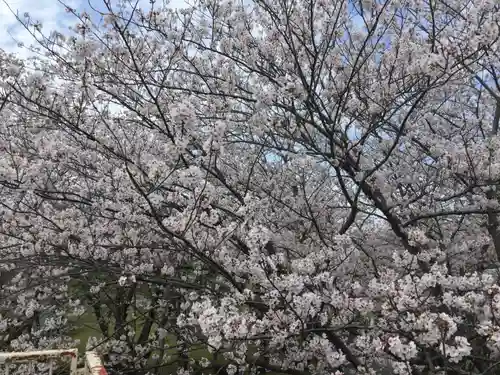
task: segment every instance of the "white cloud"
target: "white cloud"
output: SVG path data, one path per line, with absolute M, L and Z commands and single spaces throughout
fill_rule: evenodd
M 42 25 L 44 33 L 48 33 L 52 30 L 61 30 L 67 28 L 72 22 L 72 20 L 65 11 L 64 7 L 58 0 L 0 0 L 0 18 L 2 21 L 0 24 L 0 48 L 10 52 L 18 53 L 22 57 L 29 55 L 29 51 L 25 48 L 18 47 L 17 43 L 23 43 L 26 47 L 33 43 L 33 38 L 20 22 L 16 18 L 16 14 L 23 19 L 24 13 L 28 13 L 32 20 L 40 22 Z M 75 0 L 69 0 L 67 5 L 74 6 L 79 3 Z
M 64 33 L 70 25 L 74 24 L 76 20 L 72 15 L 67 13 L 64 6 L 57 0 L 0 0 L 0 49 L 18 54 L 22 57 L 28 57 L 30 53 L 27 49 L 18 47 L 18 43 L 23 43 L 26 47 L 33 43 L 33 38 L 24 28 L 16 18 L 16 13 L 22 18 L 24 13 L 27 12 L 33 20 L 38 21 L 42 24 L 44 34 L 48 34 L 53 30 L 57 30 Z M 91 13 L 88 0 L 63 0 L 64 3 L 71 7 L 80 11 L 86 10 Z M 181 8 L 187 5 L 184 0 L 171 0 L 170 7 L 175 8 Z M 102 9 L 102 0 L 91 0 L 90 3 L 95 9 Z M 139 0 L 142 7 L 150 8 L 150 0 Z

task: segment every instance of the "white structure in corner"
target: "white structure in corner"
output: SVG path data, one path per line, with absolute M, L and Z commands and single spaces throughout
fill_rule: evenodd
M 65 350 L 52 350 L 23 352 L 8 352 L 0 353 L 0 373 L 3 375 L 9 375 L 9 369 L 8 364 L 17 363 L 24 363 L 45 362 L 49 362 L 48 374 L 53 375 L 53 360 L 60 358 L 67 358 L 71 360 L 69 375 L 108 375 L 97 353 L 93 352 L 87 352 L 85 356 L 85 367 L 82 369 L 77 369 L 78 351 L 77 349 L 67 349 Z

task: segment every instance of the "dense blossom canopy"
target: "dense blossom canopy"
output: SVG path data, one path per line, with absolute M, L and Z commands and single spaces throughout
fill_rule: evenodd
M 500 41 L 500 6 L 496 0 L 260 0 L 250 1 L 195 0 L 188 9 L 174 10 L 157 0 L 144 10 L 127 1 L 103 0 L 102 21 L 68 7 L 78 24 L 65 35 L 46 31 L 26 13 L 19 20 L 34 35 L 33 58 L 20 60 L 1 51 L 0 58 L 0 341 L 3 350 L 73 347 L 71 331 L 81 316 L 92 316 L 100 331 L 86 345 L 104 354 L 110 368 L 122 374 L 203 373 L 250 373 L 269 371 L 293 374 L 494 374 L 500 366 L 500 283 L 496 268 L 500 255 Z

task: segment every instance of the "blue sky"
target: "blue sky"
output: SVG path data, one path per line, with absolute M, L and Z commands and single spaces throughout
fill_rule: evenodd
M 66 12 L 62 2 L 80 11 L 86 10 L 89 14 L 93 13 L 89 4 L 94 8 L 99 9 L 103 9 L 103 0 L 0 0 L 0 48 L 10 52 L 18 53 L 21 57 L 26 57 L 30 54 L 27 49 L 18 47 L 19 41 L 28 47 L 33 41 L 29 34 L 17 20 L 14 13 L 18 13 L 21 17 L 25 12 L 29 13 L 32 19 L 41 22 L 44 34 L 48 35 L 53 30 L 61 31 L 64 34 L 68 27 L 75 24 L 75 19 L 71 14 Z M 178 8 L 186 6 L 186 0 L 170 0 L 170 6 L 174 8 Z M 138 0 L 142 7 L 148 9 L 151 7 L 150 0 Z M 162 0 L 156 0 L 157 3 L 162 3 Z M 133 3 L 137 0 L 128 0 Z
M 66 12 L 64 6 L 57 0 L 0 0 L 0 48 L 10 52 L 18 53 L 21 56 L 26 57 L 30 53 L 24 48 L 20 48 L 17 44 L 21 42 L 28 46 L 32 43 L 32 38 L 29 34 L 19 23 L 12 12 L 17 12 L 22 16 L 27 11 L 33 19 L 41 22 L 43 27 L 43 32 L 47 34 L 54 29 L 64 33 L 70 25 L 73 25 L 75 21 L 74 17 Z M 95 9 L 103 9 L 102 0 L 64 0 L 65 4 L 81 11 L 86 10 L 90 13 L 89 1 Z M 184 0 L 171 0 L 170 5 L 175 8 L 185 6 Z M 140 4 L 147 8 L 151 8 L 149 0 L 139 0 Z

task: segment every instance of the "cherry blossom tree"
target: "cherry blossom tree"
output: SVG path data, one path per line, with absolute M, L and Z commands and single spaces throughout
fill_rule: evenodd
M 122 374 L 201 373 L 253 373 L 265 371 L 293 374 L 494 374 L 500 365 L 500 283 L 496 268 L 500 261 L 500 206 L 497 191 L 500 175 L 500 7 L 495 0 L 364 0 L 356 3 L 342 0 L 256 0 L 252 2 L 197 0 L 183 11 L 154 1 L 148 9 L 126 1 L 103 0 L 102 21 L 67 6 L 77 24 L 68 34 L 48 33 L 26 13 L 18 18 L 34 38 L 35 57 L 24 61 L 3 53 L 0 57 L 0 151 L 2 267 L 1 327 L 5 348 L 21 349 L 73 346 L 70 329 L 81 314 L 93 314 L 101 333 L 86 344 L 104 354 L 110 367 Z

